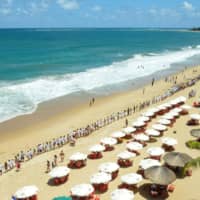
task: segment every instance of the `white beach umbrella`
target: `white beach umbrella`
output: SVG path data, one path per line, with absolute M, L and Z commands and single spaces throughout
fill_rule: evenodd
M 97 144 L 93 146 L 89 149 L 89 151 L 94 152 L 101 152 L 105 150 L 105 147 L 103 145 Z
M 127 144 L 126 147 L 127 149 L 135 151 L 143 149 L 143 145 L 138 142 L 131 142 Z
M 181 102 L 186 102 L 187 98 L 183 96 L 179 96 L 181 97 L 178 97 L 178 101 Z
M 160 147 L 152 147 L 147 149 L 147 153 L 152 156 L 159 156 L 164 154 L 165 153 L 164 149 L 163 149 Z
M 150 137 L 142 133 L 140 134 L 138 134 L 134 136 L 135 139 L 139 141 L 149 141 L 150 138 L 148 138 Z
M 117 144 L 117 140 L 115 138 L 109 137 L 104 137 L 106 138 L 102 138 L 101 141 L 102 144 L 107 145 L 113 146 L 113 145 Z
M 60 167 L 56 167 L 52 169 L 52 171 L 48 174 L 53 178 L 60 178 L 66 176 L 70 173 L 70 169 L 68 167 L 64 166 L 58 166 Z
M 172 110 L 168 113 L 167 114 L 172 116 L 177 117 L 180 115 L 179 113 Z
M 160 134 L 160 132 L 154 129 L 147 129 L 146 131 L 145 129 L 145 134 L 149 135 L 150 136 L 159 136 Z
M 171 124 L 171 121 L 167 119 L 161 119 L 157 122 L 163 125 L 167 125 Z
M 173 120 L 175 116 L 172 114 L 168 113 L 162 116 L 161 117 L 162 119 Z
M 122 130 L 125 134 L 130 134 L 135 132 L 137 130 L 133 127 L 127 127 Z
M 103 163 L 98 167 L 100 168 L 98 168 L 100 172 L 111 173 L 117 171 L 119 169 L 119 165 L 117 163 L 113 162 L 105 162 L 107 163 Z
M 156 114 L 154 112 L 148 111 L 144 113 L 143 112 L 142 116 L 148 117 L 152 117 Z
M 192 108 L 191 106 L 187 105 L 183 105 L 179 108 L 182 108 L 184 110 L 188 110 Z
M 190 118 L 196 120 L 200 120 L 200 114 L 192 114 L 191 113 Z
M 179 113 L 183 110 L 180 108 L 175 108 L 171 110 L 171 112 L 175 112 Z
M 151 126 L 153 127 L 152 128 L 159 131 L 163 131 L 167 130 L 167 127 L 165 125 L 159 124 L 155 124 Z
M 111 194 L 111 200 L 133 200 L 134 198 L 134 193 L 132 191 L 125 189 L 118 189 L 114 190 Z
M 173 146 L 177 144 L 178 143 L 176 139 L 169 137 L 165 137 L 161 139 L 162 143 L 168 145 L 169 146 Z
M 133 122 L 132 126 L 136 128 L 139 128 L 145 126 L 145 125 L 144 121 L 137 121 Z
M 90 194 L 94 192 L 94 189 L 92 185 L 91 184 L 87 184 L 83 183 L 85 184 L 80 184 L 73 187 L 72 187 L 70 191 L 71 191 L 72 196 L 85 197 L 89 196 Z
M 153 166 L 161 166 L 161 164 L 158 160 L 152 159 L 144 159 L 140 161 L 139 165 L 143 170 L 144 168 L 144 170 L 149 168 Z
M 110 182 L 112 178 L 110 174 L 102 172 L 99 172 L 91 176 L 90 182 L 93 184 L 97 184 L 106 183 Z
M 157 107 L 159 110 L 159 111 L 164 110 L 167 108 L 163 105 L 161 105 Z
M 150 119 L 149 117 L 145 116 L 140 116 L 139 119 L 138 117 L 136 121 L 148 122 Z
M 14 195 L 15 198 L 19 199 L 23 199 L 31 197 L 35 195 L 37 195 L 37 194 L 39 190 L 36 186 L 32 185 L 28 186 L 25 186 L 16 191 L 16 193 Z
M 156 113 L 160 110 L 159 109 L 155 107 L 155 108 L 148 109 L 147 112 L 151 112 Z
M 77 161 L 82 160 L 83 160 L 87 159 L 87 155 L 79 152 L 76 153 L 70 156 L 69 160 Z
M 134 153 L 132 153 L 128 151 L 124 151 L 120 153 L 117 155 L 118 158 L 126 160 L 126 159 L 130 159 L 136 156 L 136 154 Z
M 121 131 L 116 131 L 118 132 L 113 132 L 111 135 L 111 137 L 116 138 L 123 138 L 125 135 L 125 133 Z
M 136 173 L 131 173 L 121 176 L 121 180 L 123 184 L 124 183 L 130 185 L 136 184 L 142 181 L 143 179 L 141 175 Z

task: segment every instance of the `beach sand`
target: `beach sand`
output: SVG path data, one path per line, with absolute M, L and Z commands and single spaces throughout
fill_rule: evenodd
M 33 146 L 41 142 L 66 134 L 70 130 L 80 127 L 85 126 L 90 123 L 113 113 L 119 111 L 144 100 L 148 100 L 164 92 L 174 84 L 160 80 L 155 82 L 154 86 L 149 85 L 145 86 L 145 93 L 143 94 L 143 88 L 132 91 L 116 94 L 106 97 L 98 98 L 93 106 L 89 108 L 88 103 L 70 108 L 67 106 L 64 97 L 57 100 L 40 105 L 38 110 L 33 114 L 16 118 L 5 123 L 0 124 L 0 162 L 13 157 L 15 153 Z M 73 186 L 80 183 L 88 183 L 92 174 L 98 172 L 98 166 L 102 163 L 108 161 L 117 161 L 116 155 L 125 149 L 125 142 L 116 146 L 115 150 L 111 152 L 107 152 L 103 153 L 103 158 L 99 160 L 87 160 L 87 166 L 82 169 L 76 170 L 71 170 L 69 180 L 64 184 L 60 186 L 52 186 L 48 185 L 49 176 L 45 173 L 46 167 L 46 160 L 53 160 L 53 155 L 58 154 L 62 148 L 65 152 L 65 162 L 58 165 L 67 165 L 69 156 L 78 151 L 87 153 L 90 146 L 99 143 L 100 139 L 105 136 L 109 136 L 113 131 L 117 131 L 122 129 L 124 125 L 124 118 L 111 124 L 93 133 L 89 136 L 78 140 L 75 147 L 71 147 L 67 145 L 60 149 L 55 150 L 38 156 L 29 161 L 22 164 L 22 168 L 20 172 L 12 171 L 0 177 L 0 195 L 2 200 L 9 200 L 12 194 L 19 188 L 25 185 L 33 184 L 37 186 L 40 190 L 38 197 L 42 200 L 49 200 L 56 196 L 69 195 L 69 189 Z M 199 185 L 200 175 L 200 171 L 196 170 L 191 177 L 187 177 L 183 179 L 178 179 L 174 182 L 175 186 L 175 191 L 170 195 L 168 199 L 196 200 L 200 199 Z M 178 145 L 176 145 L 176 150 L 190 154 L 194 158 L 199 156 L 199 151 L 189 149 L 185 146 L 185 142 L 192 138 L 189 133 L 192 128 L 185 125 L 189 116 L 183 116 L 175 122 L 177 123 L 165 133 L 166 136 L 173 137 L 178 140 Z M 135 158 L 133 167 L 125 169 L 120 168 L 118 177 L 109 184 L 109 191 L 99 196 L 104 200 L 110 199 L 110 194 L 120 183 L 120 177 L 121 175 L 137 171 L 139 161 L 148 156 L 145 150 L 151 146 L 161 146 L 161 140 L 159 137 L 156 143 L 150 143 L 141 151 L 141 155 Z M 177 74 L 177 83 L 196 76 L 200 73 L 200 67 L 195 67 L 186 70 Z M 177 93 L 165 101 L 167 101 L 181 95 L 187 96 L 189 91 L 192 89 L 197 89 L 197 94 L 196 98 L 189 99 L 186 104 L 190 104 L 199 97 L 200 81 L 194 86 L 190 87 Z M 130 124 L 140 113 L 138 112 L 128 118 Z M 145 199 L 138 191 L 135 199 Z M 193 108 L 190 113 L 199 113 L 199 110 Z M 145 179 L 139 186 L 145 183 L 150 183 Z M 158 120 L 157 117 L 148 127 L 154 122 Z M 197 72 L 192 72 L 195 68 Z M 176 134 L 172 133 L 176 130 Z

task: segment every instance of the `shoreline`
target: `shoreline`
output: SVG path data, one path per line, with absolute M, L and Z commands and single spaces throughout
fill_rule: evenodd
M 85 99 L 85 103 L 78 104 L 70 109 L 65 97 L 63 97 L 41 104 L 35 113 L 18 117 L 2 124 L 0 124 L 0 162 L 8 158 L 21 150 L 26 150 L 38 144 L 66 134 L 73 130 L 87 125 L 93 121 L 95 121 L 113 113 L 113 111 L 117 111 L 122 110 L 135 103 L 141 102 L 143 97 L 141 95 L 144 87 L 140 87 L 140 88 L 123 92 L 113 94 L 108 96 L 104 96 L 98 97 L 96 101 L 94 106 L 89 107 L 87 98 Z M 149 99 L 156 95 L 158 95 L 163 92 L 163 89 L 167 90 L 174 84 L 170 82 L 166 82 L 162 79 L 155 82 L 155 87 L 151 87 L 148 83 L 145 87 L 145 93 L 150 92 Z M 190 77 L 195 76 L 192 71 L 199 68 L 199 66 L 191 67 L 185 70 L 188 77 L 185 77 L 186 79 Z M 183 81 L 183 77 L 181 78 L 182 71 L 171 75 L 180 77 L 177 83 L 178 83 Z M 162 83 L 164 87 L 158 89 L 157 86 Z M 140 96 L 140 98 L 134 99 L 135 96 Z M 10 144 L 12 146 L 12 150 L 9 149 Z M 117 104 L 117 106 L 113 106 L 113 104 Z M 123 99 L 126 100 L 124 103 Z M 129 99 L 127 102 L 127 97 Z M 130 99 L 133 98 L 134 100 Z

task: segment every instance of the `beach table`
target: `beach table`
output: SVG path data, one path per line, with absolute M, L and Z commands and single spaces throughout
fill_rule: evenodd
M 132 163 L 131 158 L 135 157 L 136 155 L 137 154 L 128 151 L 124 151 L 122 152 L 117 155 L 118 159 L 117 163 L 118 163 L 120 167 L 128 167 L 132 166 Z
M 108 184 L 112 179 L 111 174 L 106 173 L 102 172 L 98 172 L 100 173 L 97 173 L 93 175 L 92 176 L 90 180 L 90 181 L 93 186 L 96 192 L 97 191 L 103 193 L 107 191 L 108 189 Z
M 147 149 L 147 153 L 149 154 L 151 160 L 152 159 L 159 160 L 160 162 L 161 157 L 165 152 L 163 148 L 159 147 L 152 147 Z
M 79 152 L 78 152 L 74 154 L 69 158 L 70 161 L 68 165 L 70 168 L 81 168 L 85 166 L 86 166 L 87 159 L 87 155 Z
M 116 163 L 112 162 L 105 162 L 107 163 L 103 163 L 99 166 L 98 170 L 99 168 L 99 172 L 104 172 L 110 174 L 111 174 L 112 178 L 113 181 L 116 177 L 117 177 L 119 169 L 120 166 Z
M 162 144 L 162 148 L 166 151 L 171 151 L 175 150 L 174 146 L 178 143 L 176 139 L 168 137 L 165 137 L 161 139 L 163 146 Z
M 160 161 L 153 159 L 147 158 L 149 159 L 144 159 L 140 161 L 139 166 L 139 168 L 137 172 L 137 173 L 141 174 L 144 178 L 144 170 L 145 170 L 153 166 L 161 166 L 161 165 Z
M 200 118 L 200 114 L 191 114 L 190 117 L 190 119 L 187 123 L 187 125 L 195 125 L 193 126 L 198 125 L 199 125 Z
M 137 142 L 129 142 L 126 146 L 127 150 L 131 152 L 136 154 L 137 155 L 141 154 L 139 152 L 139 150 L 143 149 L 143 145 L 141 143 Z
M 87 184 L 83 183 L 85 184 L 80 184 L 73 187 L 72 187 L 70 191 L 71 193 L 72 200 L 91 200 L 93 198 L 94 192 L 94 188 L 91 184 Z
M 111 200 L 133 200 L 134 198 L 134 193 L 132 191 L 125 189 L 118 189 L 114 190 L 111 194 Z
M 135 121 L 135 123 L 134 121 L 132 125 L 135 129 L 136 128 L 135 134 L 136 132 L 136 134 L 139 133 L 144 132 L 145 131 L 145 127 L 146 125 L 144 121 Z
M 149 136 L 144 134 L 145 133 L 141 133 L 136 135 L 135 134 L 134 139 L 135 141 L 140 143 L 144 146 L 148 145 L 145 143 L 150 140 Z
M 183 110 L 179 113 L 182 115 L 186 115 L 189 114 L 189 111 L 192 107 L 188 105 L 182 105 L 180 108 Z
M 90 153 L 89 155 L 88 153 L 88 158 L 93 159 L 99 159 L 103 157 L 102 153 L 105 149 L 105 147 L 104 146 L 100 144 L 97 144 L 93 146 L 89 149 Z
M 114 132 L 111 134 L 111 138 L 112 137 L 116 139 L 118 144 L 123 142 L 123 138 L 124 138 L 126 134 L 125 133 L 121 131 L 116 131 L 118 132 Z
M 133 135 L 136 130 L 136 128 L 132 127 L 127 127 L 122 130 L 125 134 L 125 139 L 131 139 L 132 137 L 132 133 Z
M 119 184 L 119 188 L 122 188 L 127 189 L 133 191 L 135 191 L 137 188 L 137 184 L 141 182 L 143 179 L 142 175 L 135 173 L 128 173 L 130 174 L 123 175 L 121 178 L 121 182 L 122 182 L 120 186 Z
M 31 186 L 25 186 L 16 191 L 16 194 L 15 192 L 14 196 L 16 199 L 17 200 L 35 200 L 39 199 L 37 197 L 38 191 L 39 191 L 37 187 L 33 185 L 29 185 Z
M 100 142 L 105 148 L 105 151 L 110 151 L 114 150 L 114 145 L 117 144 L 117 140 L 115 138 L 109 137 L 104 137 L 106 138 L 102 138 Z
M 53 168 L 51 172 L 49 174 L 51 178 L 52 178 L 55 185 L 57 185 L 65 183 L 68 179 L 69 173 L 70 173 L 70 169 L 68 167 L 64 166 L 61 166 Z

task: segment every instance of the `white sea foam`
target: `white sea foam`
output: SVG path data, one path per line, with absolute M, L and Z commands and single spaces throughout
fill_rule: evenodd
M 41 77 L 37 79 L 33 80 L 27 80 L 23 82 L 17 82 L 10 84 L 0 83 L 0 122 L 7 120 L 20 115 L 31 113 L 35 111 L 39 103 L 75 92 L 83 91 L 87 91 L 104 86 L 109 85 L 120 83 L 130 80 L 149 75 L 157 71 L 169 68 L 172 63 L 181 62 L 193 56 L 200 54 L 200 49 L 198 45 L 196 48 L 185 48 L 180 51 L 172 52 L 166 52 L 159 54 L 151 53 L 145 56 L 140 54 L 135 55 L 130 59 L 120 62 L 115 62 L 111 65 L 98 68 L 90 69 L 84 72 L 77 73 L 71 74 L 66 74 L 61 76 Z

